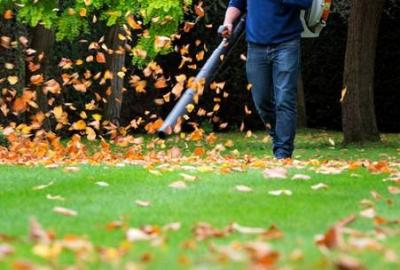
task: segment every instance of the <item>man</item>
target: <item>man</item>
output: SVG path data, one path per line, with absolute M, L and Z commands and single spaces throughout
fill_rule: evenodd
M 300 17 L 300 10 L 311 8 L 312 0 L 230 0 L 224 23 L 225 28 L 224 37 L 228 37 L 232 34 L 233 24 L 243 12 L 247 12 L 246 20 L 246 37 L 248 44 L 248 49 L 246 69 L 248 80 L 252 87 L 252 96 L 258 112 L 273 139 L 273 152 L 276 159 L 286 159 L 291 158 L 293 154 L 297 115 L 296 110 L 297 84 L 300 60 L 300 40 L 303 29 Z

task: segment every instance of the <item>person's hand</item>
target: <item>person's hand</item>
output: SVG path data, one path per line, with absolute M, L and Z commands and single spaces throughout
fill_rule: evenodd
M 221 37 L 226 38 L 230 38 L 230 37 L 232 34 L 233 29 L 233 25 L 231 24 L 223 24 L 225 25 L 221 25 L 218 29 L 218 33 Z

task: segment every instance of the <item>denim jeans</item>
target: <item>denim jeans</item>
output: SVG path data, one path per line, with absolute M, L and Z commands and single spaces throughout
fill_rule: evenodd
M 261 118 L 273 139 L 273 152 L 275 157 L 279 159 L 291 157 L 294 149 L 294 142 L 296 130 L 297 114 L 296 108 L 297 92 L 297 82 L 299 74 L 300 56 L 300 39 L 269 46 L 260 45 L 249 43 L 246 68 L 248 80 L 252 87 L 252 96 L 257 110 Z

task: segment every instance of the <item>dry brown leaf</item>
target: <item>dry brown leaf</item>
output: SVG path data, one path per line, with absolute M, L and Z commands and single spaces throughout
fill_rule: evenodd
M 212 238 L 220 238 L 225 236 L 233 232 L 233 230 L 232 226 L 229 226 L 221 230 L 216 228 L 207 223 L 202 222 L 197 224 L 196 224 L 192 231 L 198 241 L 200 241 Z

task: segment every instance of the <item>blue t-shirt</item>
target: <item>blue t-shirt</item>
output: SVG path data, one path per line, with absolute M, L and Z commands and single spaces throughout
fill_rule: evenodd
M 229 6 L 238 8 L 243 12 L 247 12 L 246 21 L 246 38 L 248 42 L 264 45 L 270 45 L 288 41 L 295 39 L 300 38 L 303 28 L 300 18 L 300 13 L 301 9 L 307 9 L 311 7 L 313 0 L 230 0 Z

